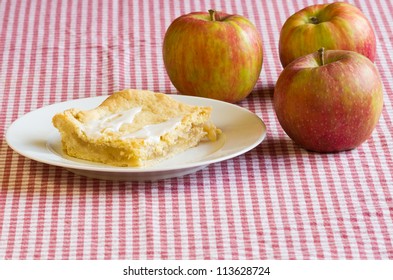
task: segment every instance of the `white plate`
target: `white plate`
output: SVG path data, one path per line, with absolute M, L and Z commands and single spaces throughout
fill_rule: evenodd
M 246 109 L 232 104 L 210 99 L 179 95 L 170 95 L 175 99 L 191 105 L 211 106 L 213 109 L 211 119 L 224 132 L 217 142 L 205 142 L 157 165 L 145 168 L 121 167 L 112 166 L 76 159 L 63 154 L 61 147 L 60 135 L 57 130 L 52 124 L 52 117 L 57 113 L 70 108 L 89 109 L 96 107 L 109 96 L 102 96 L 68 101 L 47 106 L 31 112 L 21 117 L 11 124 L 7 131 L 6 140 L 9 146 L 18 153 L 28 158 L 47 164 L 63 167 L 76 174 L 94 178 L 110 180 L 151 181 L 181 176 L 195 172 L 210 164 L 215 163 L 238 156 L 252 149 L 262 142 L 266 134 L 266 126 L 258 116 Z

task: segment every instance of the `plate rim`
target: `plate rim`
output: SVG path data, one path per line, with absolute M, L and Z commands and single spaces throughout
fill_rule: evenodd
M 87 97 L 62 101 L 46 105 L 26 113 L 22 115 L 12 122 L 7 129 L 5 137 L 8 145 L 15 152 L 25 157 L 42 163 L 67 169 L 79 170 L 91 172 L 124 173 L 135 174 L 140 173 L 142 174 L 154 172 L 169 172 L 178 170 L 193 169 L 199 166 L 206 166 L 231 159 L 241 155 L 253 149 L 261 143 L 265 139 L 267 132 L 266 126 L 263 120 L 255 113 L 244 107 L 234 104 L 219 100 L 202 97 L 174 94 L 167 94 L 177 100 L 186 103 L 191 100 L 209 103 L 201 106 L 212 106 L 214 110 L 214 103 L 219 104 L 242 111 L 255 117 L 258 121 L 262 132 L 253 143 L 234 152 L 208 160 L 201 160 L 194 162 L 186 163 L 175 166 L 174 164 L 167 167 L 160 166 L 144 167 L 122 167 L 107 165 L 91 165 L 77 164 L 71 160 L 51 151 L 48 146 L 49 136 L 46 138 L 45 147 L 46 151 L 62 158 L 66 162 L 55 161 L 48 159 L 44 159 L 33 156 L 28 152 L 19 149 L 10 138 L 16 126 L 27 119 L 33 114 L 37 114 L 54 107 L 62 106 L 73 103 L 84 103 L 90 100 L 101 102 L 111 95 L 106 95 Z M 221 150 L 225 145 L 226 141 L 223 146 L 217 152 Z

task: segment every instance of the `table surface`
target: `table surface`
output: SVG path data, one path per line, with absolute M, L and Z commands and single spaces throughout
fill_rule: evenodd
M 375 63 L 381 75 L 384 87 L 384 109 L 378 125 L 369 140 L 354 150 L 332 154 L 309 153 L 292 142 L 279 125 L 272 104 L 274 85 L 281 71 L 277 47 L 281 26 L 290 15 L 314 1 L 208 1 L 16 1 L 0 1 L 0 92 L 1 96 L 0 197 L 0 259 L 393 259 L 393 253 L 393 144 L 392 140 L 393 88 L 392 24 L 390 12 L 393 8 L 390 0 L 362 1 L 348 1 L 359 7 L 373 24 L 378 43 Z M 47 105 L 67 100 L 104 95 L 125 88 L 146 89 L 168 93 L 177 93 L 165 71 L 161 53 L 163 37 L 169 24 L 179 15 L 211 8 L 244 15 L 254 23 L 263 36 L 264 50 L 263 70 L 253 92 L 238 105 L 250 110 L 265 121 L 268 136 L 260 145 L 245 154 L 223 162 L 213 164 L 193 174 L 155 182 L 120 182 L 91 179 L 76 175 L 62 168 L 40 163 L 21 156 L 8 147 L 5 138 L 6 130 L 12 122 L 26 113 Z

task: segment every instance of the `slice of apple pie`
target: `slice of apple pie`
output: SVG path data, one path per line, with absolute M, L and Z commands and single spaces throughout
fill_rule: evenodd
M 182 103 L 165 94 L 148 91 L 127 89 L 112 94 L 97 107 L 90 110 L 69 109 L 57 114 L 53 118 L 53 124 L 60 131 L 63 151 L 71 157 L 118 166 L 128 166 L 132 167 L 149 166 L 195 146 L 202 140 L 215 141 L 221 132 L 210 120 L 211 108 L 202 106 L 194 106 Z

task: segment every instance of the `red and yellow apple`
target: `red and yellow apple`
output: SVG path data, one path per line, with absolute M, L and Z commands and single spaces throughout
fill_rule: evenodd
M 368 20 L 362 12 L 356 7 L 350 4 L 342 2 L 336 2 L 329 4 L 320 4 L 309 6 L 297 12 L 287 19 L 281 29 L 279 41 L 279 54 L 282 66 L 284 67 L 297 58 L 314 52 L 323 47 L 326 49 L 332 49 L 351 50 L 360 53 L 374 61 L 376 50 L 376 40 L 374 32 Z
M 355 148 L 369 138 L 379 119 L 383 105 L 382 83 L 378 72 L 374 64 L 366 57 L 356 52 L 341 50 L 322 50 L 299 58 L 287 65 L 278 78 L 274 92 L 274 108 L 280 124 L 289 137 L 305 149 L 320 152 L 336 152 Z
M 212 98 L 234 103 L 239 101 L 248 96 L 254 87 L 259 77 L 262 68 L 263 58 L 262 38 L 254 25 L 245 17 L 238 15 L 231 15 L 211 10 L 207 12 L 195 12 L 181 16 L 174 20 L 168 28 L 165 35 L 163 45 L 163 56 L 165 68 L 172 83 L 181 94 Z

